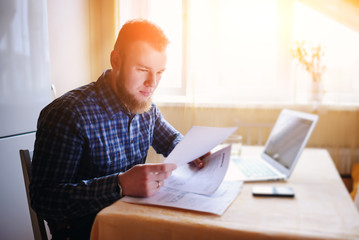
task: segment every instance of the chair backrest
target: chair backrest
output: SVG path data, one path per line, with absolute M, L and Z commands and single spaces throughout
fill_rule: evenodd
M 358 186 L 357 193 L 354 200 L 355 205 L 358 211 L 359 211 L 359 184 Z
M 31 169 L 32 151 L 26 150 L 20 150 L 20 156 L 23 173 L 28 203 L 29 210 L 32 224 L 33 232 L 35 240 L 48 240 L 44 220 L 39 216 L 37 214 L 31 207 L 30 200 L 29 191 L 29 187 L 31 176 Z

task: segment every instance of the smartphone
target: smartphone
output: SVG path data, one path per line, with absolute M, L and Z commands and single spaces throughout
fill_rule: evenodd
M 287 187 L 269 186 L 255 186 L 252 188 L 252 192 L 253 196 L 259 196 L 278 197 L 294 197 L 295 195 L 294 191 L 292 187 Z

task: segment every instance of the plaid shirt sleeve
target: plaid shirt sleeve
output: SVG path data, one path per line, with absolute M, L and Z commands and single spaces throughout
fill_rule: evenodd
M 32 177 L 30 187 L 31 203 L 36 212 L 47 220 L 60 221 L 75 218 L 97 212 L 118 199 L 120 194 L 117 191 L 117 173 L 90 179 L 78 179 L 79 167 L 81 163 L 84 149 L 87 139 L 82 135 L 80 123 L 74 112 L 60 106 L 61 110 L 58 108 L 47 110 L 43 110 L 40 116 L 38 124 L 38 130 L 36 136 L 35 147 L 32 165 Z
M 167 157 L 170 153 L 183 137 L 175 128 L 164 119 L 160 111 L 156 108 L 155 109 L 155 113 L 156 119 L 153 137 L 153 141 L 152 146 L 156 152 L 161 154 L 165 157 Z

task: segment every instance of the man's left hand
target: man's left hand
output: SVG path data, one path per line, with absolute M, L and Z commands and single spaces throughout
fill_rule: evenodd
M 210 152 L 209 152 L 204 155 L 192 161 L 191 164 L 193 164 L 200 169 L 204 167 L 205 163 L 203 160 L 205 158 L 210 155 Z

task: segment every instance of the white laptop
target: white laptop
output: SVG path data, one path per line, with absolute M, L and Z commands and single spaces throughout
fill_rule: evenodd
M 232 157 L 232 160 L 238 171 L 238 179 L 245 181 L 257 181 L 280 180 L 287 180 L 293 171 L 300 156 L 309 139 L 318 119 L 317 115 L 285 109 L 281 111 L 281 112 L 271 132 L 264 149 L 260 156 L 254 156 Z

